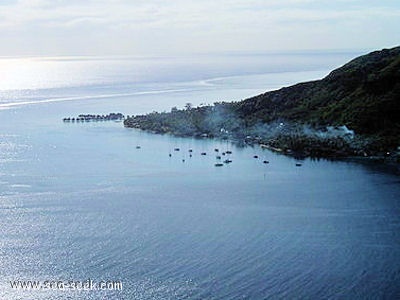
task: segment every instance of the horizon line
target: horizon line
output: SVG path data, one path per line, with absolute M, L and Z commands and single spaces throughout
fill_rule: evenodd
M 58 60 L 66 60 L 73 59 L 77 60 L 92 59 L 105 59 L 109 58 L 130 59 L 134 58 L 139 59 L 173 58 L 183 57 L 204 56 L 252 56 L 275 55 L 316 54 L 330 54 L 363 53 L 368 53 L 372 51 L 378 51 L 384 49 L 388 49 L 392 48 L 383 47 L 378 49 L 374 48 L 343 48 L 321 49 L 295 49 L 269 50 L 245 51 L 239 50 L 207 52 L 180 53 L 172 54 L 171 53 L 165 54 L 86 54 L 32 54 L 10 55 L 0 55 L 0 59 L 40 59 L 42 58 Z

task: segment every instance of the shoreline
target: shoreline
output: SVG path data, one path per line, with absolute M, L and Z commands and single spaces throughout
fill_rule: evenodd
M 321 159 L 337 161 L 352 161 L 365 163 L 378 164 L 384 166 L 392 167 L 396 169 L 395 171 L 400 174 L 400 156 L 398 152 L 387 156 L 385 153 L 380 154 L 368 155 L 364 152 L 360 155 L 355 155 L 354 150 L 346 152 L 346 151 L 334 149 L 330 149 L 327 153 L 325 149 L 315 147 L 314 152 L 320 153 L 317 155 L 313 155 L 302 150 L 293 151 L 292 149 L 287 149 L 275 146 L 265 142 L 265 141 L 259 139 L 255 139 L 251 141 L 248 139 L 242 139 L 231 137 L 214 136 L 206 134 L 201 134 L 185 135 L 179 134 L 169 131 L 151 130 L 143 128 L 138 124 L 135 126 L 127 126 L 126 121 L 130 119 L 128 118 L 124 120 L 124 127 L 145 131 L 145 132 L 160 135 L 170 135 L 175 137 L 201 139 L 209 139 L 226 140 L 237 146 L 244 147 L 252 147 L 256 146 L 273 152 L 277 154 L 288 156 L 299 160 L 310 159 Z M 334 152 L 340 155 L 333 155 Z

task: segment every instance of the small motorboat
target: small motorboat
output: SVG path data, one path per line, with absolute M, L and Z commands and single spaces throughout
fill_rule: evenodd
M 252 156 L 256 159 L 258 158 L 258 155 L 256 155 Z
M 228 164 L 232 162 L 232 160 L 228 159 L 227 159 L 223 161 L 225 162 L 223 163 Z
M 225 164 L 222 163 L 215 163 L 215 167 L 221 167 Z
M 216 159 L 219 160 L 221 159 L 221 156 L 217 155 L 219 156 L 216 156 Z
M 226 154 L 232 154 L 232 151 L 228 151 L 230 150 L 226 151 Z
M 268 164 L 270 162 L 268 160 L 264 160 L 263 162 L 264 164 Z
M 180 148 L 174 148 L 174 151 L 180 151 Z
M 205 156 L 206 154 L 207 156 L 206 152 L 202 152 L 201 155 Z
M 296 165 L 298 167 L 302 166 L 302 163 L 298 162 L 294 165 Z
M 136 149 L 141 149 L 141 146 L 136 146 Z

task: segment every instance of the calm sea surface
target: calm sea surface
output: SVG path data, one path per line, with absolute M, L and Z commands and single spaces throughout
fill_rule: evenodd
M 321 77 L 360 53 L 291 53 L 249 56 L 240 55 L 169 58 L 92 58 L 88 57 L 56 58 L 0 58 L 0 299 L 295 299 L 395 299 L 400 297 L 400 176 L 379 165 L 306 159 L 301 167 L 296 167 L 294 159 L 254 147 L 241 148 L 224 141 L 161 136 L 124 128 L 121 122 L 62 123 L 62 118 L 83 113 L 105 114 L 111 112 L 121 112 L 128 115 L 181 107 L 187 102 L 195 104 L 238 100 L 275 88 Z M 17 290 L 10 287 L 10 280 L 84 281 L 88 279 L 122 281 L 123 291 Z M 233 151 L 231 164 L 217 169 L 214 148 Z M 188 149 L 194 149 L 190 158 Z

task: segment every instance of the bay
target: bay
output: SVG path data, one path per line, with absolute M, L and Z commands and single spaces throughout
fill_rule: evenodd
M 1 90 L 0 130 L 0 297 L 6 299 L 245 299 L 304 298 L 395 298 L 399 296 L 400 240 L 400 181 L 398 175 L 383 166 L 349 161 L 304 160 L 301 167 L 296 167 L 296 160 L 256 147 L 239 147 L 229 142 L 209 139 L 180 138 L 124 128 L 121 122 L 62 123 L 62 117 L 88 113 L 122 112 L 129 115 L 184 106 L 187 101 L 195 104 L 242 99 L 266 90 L 321 77 L 335 64 L 344 63 L 352 54 L 304 55 L 258 56 L 235 58 L 206 58 L 197 60 L 129 59 L 34 59 L 32 74 L 21 81 L 17 74 Z M 11 289 L 11 280 L 107 280 L 122 281 L 123 291 L 64 291 L 56 290 L 28 291 Z M 220 152 L 231 150 L 232 163 L 219 168 L 215 167 L 216 147 Z M 31 79 L 38 71 L 46 80 Z M 16 70 L 15 64 L 8 64 L 9 70 Z M 64 75 L 52 77 L 54 71 Z M 39 65 L 47 71 L 39 72 Z

